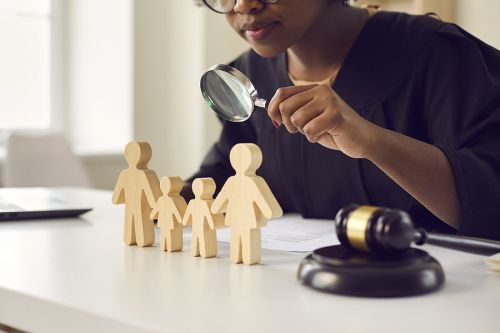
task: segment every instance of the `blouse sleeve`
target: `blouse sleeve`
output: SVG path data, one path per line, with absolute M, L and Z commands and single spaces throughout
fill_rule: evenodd
M 459 28 L 448 24 L 435 34 L 430 43 L 422 71 L 421 87 L 425 102 L 423 106 L 427 123 L 428 135 L 431 143 L 441 149 L 449 161 L 453 172 L 461 211 L 458 234 L 495 239 L 500 239 L 500 52 L 475 38 Z

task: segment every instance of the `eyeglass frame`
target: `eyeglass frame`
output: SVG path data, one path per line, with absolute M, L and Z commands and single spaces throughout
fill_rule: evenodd
M 202 0 L 205 5 L 211 10 L 214 12 L 221 14 L 227 14 L 234 10 L 232 9 L 226 12 L 219 11 L 215 9 L 207 3 L 207 0 Z M 273 4 L 278 2 L 280 0 L 258 0 L 261 2 L 265 4 Z M 233 9 L 237 2 L 237 0 L 234 0 L 234 6 L 232 7 Z

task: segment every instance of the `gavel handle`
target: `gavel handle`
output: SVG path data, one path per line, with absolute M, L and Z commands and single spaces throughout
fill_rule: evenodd
M 427 243 L 433 245 L 457 250 L 472 253 L 484 255 L 492 255 L 496 253 L 500 253 L 500 242 L 496 241 L 470 237 L 433 233 L 427 233 L 422 230 L 417 230 L 420 234 L 416 243 L 419 244 Z

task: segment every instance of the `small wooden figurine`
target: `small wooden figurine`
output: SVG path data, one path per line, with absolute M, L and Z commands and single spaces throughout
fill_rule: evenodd
M 183 245 L 183 231 L 182 220 L 186 210 L 187 205 L 185 199 L 180 195 L 183 185 L 183 180 L 179 177 L 174 176 L 172 177 L 162 177 L 160 183 L 161 190 L 163 195 L 158 200 L 151 213 L 151 219 L 158 219 L 158 225 L 161 231 L 160 247 L 162 251 L 174 252 L 177 251 L 182 251 Z
M 216 186 L 213 178 L 198 178 L 193 181 L 192 187 L 195 198 L 190 200 L 183 218 L 183 226 L 192 224 L 192 231 L 191 252 L 193 256 L 201 256 L 205 258 L 217 256 L 217 247 L 216 230 L 224 226 L 224 214 L 213 214 L 210 209 L 213 202 L 213 196 Z
M 266 219 L 276 218 L 282 216 L 282 209 L 264 179 L 255 173 L 262 162 L 262 152 L 257 145 L 249 143 L 235 145 L 231 150 L 230 155 L 231 166 L 236 170 L 236 175 L 228 178 L 212 205 L 211 209 L 213 213 L 225 213 L 225 223 L 231 227 L 230 255 L 232 263 L 238 263 L 242 262 L 247 265 L 258 263 L 261 257 L 261 227 L 266 225 Z
M 146 142 L 142 141 L 133 141 L 128 143 L 125 149 L 125 157 L 129 165 L 128 169 L 122 170 L 117 181 L 113 194 L 112 201 L 115 204 L 125 204 L 125 215 L 124 240 L 127 245 L 131 245 L 136 244 L 142 247 L 152 245 L 155 239 L 154 230 L 154 225 L 150 218 L 151 209 L 155 204 L 161 193 L 158 178 L 156 174 L 153 170 L 149 170 L 147 165 L 151 158 L 152 153 L 150 145 Z

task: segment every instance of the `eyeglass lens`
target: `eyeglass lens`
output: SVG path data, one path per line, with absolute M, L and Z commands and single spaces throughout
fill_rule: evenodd
M 224 13 L 222 14 L 230 13 L 233 9 L 236 4 L 236 0 L 203 0 L 204 2 L 209 8 L 218 13 Z M 261 2 L 269 4 L 271 3 L 275 3 L 279 0 L 260 0 Z

